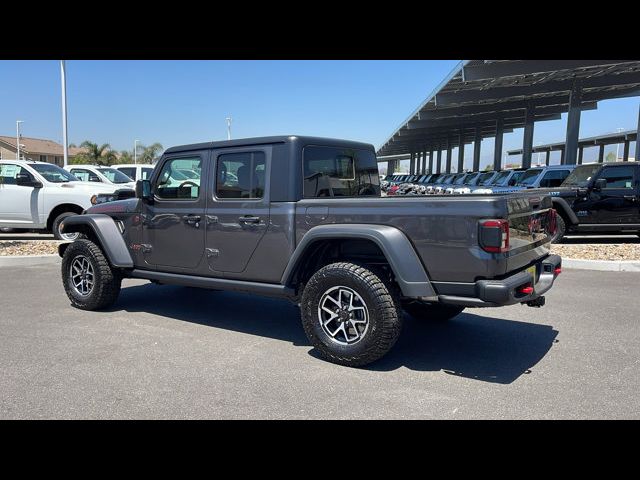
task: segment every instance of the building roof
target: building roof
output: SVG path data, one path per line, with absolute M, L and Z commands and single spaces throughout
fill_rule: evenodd
M 582 87 L 581 110 L 595 109 L 599 100 L 640 95 L 640 61 L 612 60 L 463 60 L 452 71 L 401 125 L 377 151 L 379 156 L 444 149 L 458 146 L 461 134 L 463 143 L 469 143 L 474 140 L 477 127 L 481 138 L 495 137 L 497 127 L 497 120 L 501 119 L 505 133 L 524 127 L 527 107 L 534 121 L 559 119 L 562 112 L 567 112 L 571 91 L 577 83 Z
M 20 136 L 21 150 L 26 154 L 36 154 L 64 156 L 63 145 L 51 140 Z M 12 148 L 16 150 L 16 136 L 0 136 L 0 142 L 7 144 Z M 85 151 L 85 149 L 76 147 L 69 147 L 69 155 L 73 156 Z

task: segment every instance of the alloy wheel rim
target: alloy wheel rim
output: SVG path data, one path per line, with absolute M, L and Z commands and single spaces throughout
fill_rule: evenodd
M 332 341 L 342 345 L 352 345 L 361 341 L 367 333 L 369 326 L 369 313 L 363 298 L 354 290 L 345 286 L 334 286 L 324 292 L 318 305 L 318 317 L 321 328 L 329 337 Z
M 89 259 L 85 256 L 80 255 L 74 258 L 71 264 L 70 269 L 71 284 L 76 293 L 82 296 L 89 296 L 93 289 L 95 280 L 93 267 Z
M 79 235 L 79 233 L 78 232 L 75 232 L 71 233 L 60 233 L 61 238 L 64 240 L 69 241 L 73 241 L 77 239 Z

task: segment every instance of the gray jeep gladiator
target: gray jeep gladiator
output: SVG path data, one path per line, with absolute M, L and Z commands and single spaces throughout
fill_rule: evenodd
M 92 206 L 84 214 L 66 218 L 60 227 L 66 233 L 77 232 L 83 234 L 77 241 L 60 245 L 63 284 L 72 305 L 85 310 L 103 309 L 116 302 L 123 278 L 147 279 L 153 282 L 284 297 L 300 305 L 303 327 L 312 345 L 329 361 L 348 366 L 363 366 L 380 358 L 394 345 L 400 333 L 404 310 L 415 318 L 442 321 L 455 317 L 466 307 L 492 307 L 516 304 L 544 306 L 544 293 L 550 289 L 561 270 L 561 258 L 548 252 L 556 218 L 550 197 L 529 192 L 504 195 L 381 198 L 376 155 L 372 145 L 350 141 L 300 136 L 280 136 L 194 144 L 170 148 L 163 153 L 150 179 L 136 182 L 136 197 Z

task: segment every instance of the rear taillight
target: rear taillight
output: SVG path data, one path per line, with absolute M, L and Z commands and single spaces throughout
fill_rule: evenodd
M 480 225 L 479 242 L 482 249 L 491 253 L 501 253 L 507 251 L 509 248 L 509 224 L 508 220 L 500 219 L 488 220 L 481 221 Z

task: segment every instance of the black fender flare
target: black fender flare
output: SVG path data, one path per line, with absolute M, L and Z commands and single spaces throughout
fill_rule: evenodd
M 565 218 L 567 218 L 572 225 L 576 225 L 579 223 L 579 219 L 575 213 L 564 198 L 560 197 L 551 197 L 553 208 L 559 212 L 561 211 L 565 214 Z
M 420 259 L 411 243 L 403 232 L 394 227 L 381 225 L 361 224 L 335 224 L 331 225 L 322 225 L 311 228 L 304 236 L 294 251 L 280 281 L 283 285 L 287 285 L 291 282 L 296 268 L 309 247 L 314 243 L 322 240 L 361 239 L 372 241 L 380 248 L 391 268 L 403 295 L 407 297 L 428 297 L 436 299 L 437 295 L 424 268 Z
M 112 217 L 102 214 L 84 214 L 67 217 L 61 222 L 61 228 L 64 233 L 68 233 L 79 232 L 88 227 L 96 236 L 105 255 L 113 266 L 119 268 L 133 268 L 134 264 L 123 237 L 118 227 Z M 66 248 L 71 244 L 65 243 L 59 246 L 58 251 L 60 256 L 62 257 Z

